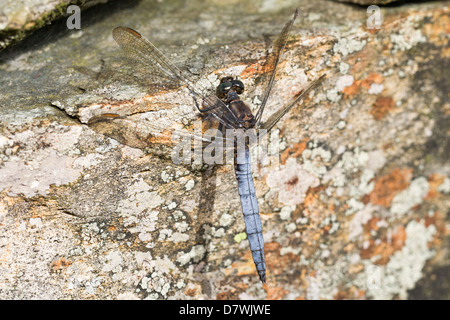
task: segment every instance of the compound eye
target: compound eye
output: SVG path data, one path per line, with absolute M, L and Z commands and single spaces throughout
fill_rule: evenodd
M 234 88 L 237 94 L 241 94 L 244 90 L 244 85 L 242 81 L 238 80 L 233 80 L 231 83 L 233 88 Z
M 231 88 L 232 86 L 232 82 L 227 81 L 222 83 L 221 83 L 218 88 L 218 92 L 221 97 L 225 96 Z
M 231 82 L 233 81 L 233 77 L 229 76 L 222 78 L 220 82 L 222 83 L 227 82 Z

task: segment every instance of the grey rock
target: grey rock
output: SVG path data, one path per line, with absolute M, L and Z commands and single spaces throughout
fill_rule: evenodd
M 53 26 L 63 33 L 51 37 L 39 36 L 26 38 L 21 46 L 5 49 L 0 55 L 0 299 L 286 299 L 407 299 L 418 282 L 429 291 L 423 282 L 434 267 L 448 266 L 446 216 L 449 206 L 450 179 L 448 125 L 448 7 L 432 2 L 384 8 L 381 28 L 368 30 L 366 9 L 328 1 L 249 2 L 232 5 L 221 2 L 190 1 L 181 7 L 177 1 L 142 1 L 130 5 L 104 4 L 104 11 L 82 11 L 85 26 L 80 30 L 64 30 L 64 23 Z M 120 24 L 137 29 L 178 65 L 192 74 L 192 79 L 214 93 L 214 81 L 224 70 L 240 77 L 247 87 L 244 99 L 257 104 L 263 75 L 257 67 L 264 62 L 271 43 L 299 4 L 305 15 L 296 24 L 282 60 L 268 114 L 291 99 L 304 85 L 326 71 L 327 79 L 281 121 L 272 134 L 274 156 L 254 166 L 255 186 L 260 205 L 266 248 L 268 286 L 259 284 L 248 247 L 232 166 L 196 167 L 174 164 L 166 152 L 172 148 L 168 140 L 145 141 L 148 119 L 175 119 L 194 105 L 184 89 L 168 83 L 157 86 L 149 72 L 126 63 L 110 32 Z M 92 116 L 107 112 L 119 112 L 126 117 L 121 130 L 107 133 L 87 125 Z

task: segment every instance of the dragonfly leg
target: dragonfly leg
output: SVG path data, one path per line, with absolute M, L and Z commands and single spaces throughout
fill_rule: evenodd
M 190 90 L 191 95 L 194 101 L 195 105 L 197 109 L 200 113 L 204 113 L 212 110 L 217 108 L 217 106 L 215 105 L 205 108 L 200 108 L 199 104 L 195 96 L 196 96 L 194 92 Z

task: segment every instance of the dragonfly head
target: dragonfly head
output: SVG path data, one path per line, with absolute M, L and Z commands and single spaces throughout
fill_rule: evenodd
M 217 96 L 221 99 L 228 100 L 228 94 L 234 92 L 236 96 L 237 95 L 241 94 L 244 90 L 244 85 L 241 80 L 234 79 L 230 76 L 229 76 L 222 78 L 220 83 L 216 90 L 216 92 Z

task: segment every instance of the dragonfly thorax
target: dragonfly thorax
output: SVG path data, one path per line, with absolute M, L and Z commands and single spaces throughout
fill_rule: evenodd
M 249 107 L 241 100 L 239 98 L 235 100 L 233 100 L 228 104 L 229 108 L 234 115 L 241 126 L 246 129 L 249 129 L 254 127 L 256 123 L 256 120 Z
M 235 117 L 239 123 L 241 127 L 247 129 L 252 128 L 256 125 L 256 120 L 252 113 L 250 108 L 241 100 L 239 96 L 244 90 L 244 85 L 241 81 L 229 76 L 228 77 L 222 78 L 221 82 L 217 88 L 216 92 L 218 97 L 223 100 Z

